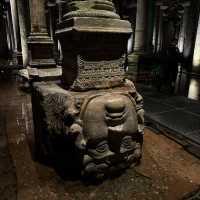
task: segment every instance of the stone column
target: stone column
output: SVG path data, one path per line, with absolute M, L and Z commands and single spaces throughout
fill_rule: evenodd
M 188 20 L 186 24 L 186 30 L 184 42 L 183 54 L 185 59 L 188 60 L 188 64 L 191 65 L 192 57 L 193 56 L 194 40 L 198 22 L 197 23 L 198 19 L 196 16 L 198 16 L 197 12 L 198 4 L 197 6 L 196 2 L 192 2 L 190 7 L 188 7 Z
M 9 46 L 8 44 L 9 48 L 10 56 L 13 55 L 15 43 L 14 40 L 14 33 L 12 23 L 11 14 L 9 9 L 9 5 L 7 8 L 6 15 L 6 23 L 7 35 L 7 39 Z
M 6 33 L 7 39 L 8 49 L 10 53 L 12 50 L 12 41 L 10 36 L 10 32 L 8 22 L 8 11 L 5 12 L 6 18 Z
M 64 12 L 64 7 L 67 7 L 67 2 L 62 0 L 57 0 L 57 10 L 58 14 L 57 18 L 58 16 L 57 20 L 58 24 L 62 23 Z M 57 41 L 55 42 L 57 42 L 58 58 L 58 65 L 61 66 L 62 66 L 63 56 L 61 45 L 59 39 L 57 39 Z
M 34 33 L 45 33 L 43 34 L 47 35 L 47 27 L 46 23 L 45 8 L 45 1 L 43 0 L 31 0 L 30 4 L 31 20 L 31 32 Z
M 17 0 L 17 6 L 19 21 L 20 36 L 21 40 L 22 57 L 23 61 L 23 66 L 26 67 L 28 63 L 28 52 L 27 37 L 27 33 L 25 21 L 25 15 L 24 10 L 25 12 L 24 1 L 22 0 Z
M 0 21 L 1 27 L 0 42 L 0 56 L 4 58 L 6 61 L 6 59 L 8 56 L 8 45 L 7 40 L 6 29 L 6 25 L 5 14 L 2 10 L 2 13 L 0 10 Z M 1 6 L 0 8 L 1 10 Z
M 193 59 L 193 65 L 192 72 L 199 73 L 200 73 L 200 14 L 199 16 L 198 25 L 196 35 L 194 50 Z
M 184 12 L 182 22 L 181 29 L 180 33 L 178 46 L 181 53 L 183 53 L 185 40 L 186 34 L 186 30 L 188 22 L 189 23 L 188 19 L 189 21 L 189 10 L 190 2 L 188 2 L 183 4 L 182 4 L 184 8 Z
M 163 10 L 167 8 L 164 6 L 160 6 L 159 15 L 159 23 L 158 27 L 159 25 L 158 31 L 157 46 L 157 52 L 161 51 L 162 50 L 163 38 Z
M 153 37 L 152 42 L 154 50 L 153 49 L 154 53 L 156 53 L 157 49 L 158 35 L 159 29 L 159 25 L 160 9 L 160 5 L 161 5 L 160 3 L 156 3 L 155 8 L 154 23 L 153 33 Z
M 155 18 L 156 10 L 155 1 L 153 0 L 148 0 L 148 7 L 147 5 L 148 10 L 147 13 L 148 15 L 147 20 L 148 18 L 147 27 L 147 44 L 146 48 L 147 48 L 146 50 L 150 55 L 153 51 L 153 37 L 154 25 L 154 21 L 157 19 Z
M 46 20 L 45 9 L 45 0 L 31 0 L 30 2 L 31 24 L 31 32 L 29 38 L 28 36 L 29 58 L 29 63 L 30 67 L 28 68 L 29 76 L 34 80 L 42 80 L 57 79 L 60 77 L 61 73 L 61 69 L 56 67 L 53 50 L 53 42 L 52 38 L 48 35 Z
M 135 38 L 134 51 L 136 52 L 140 52 L 140 53 L 145 51 L 146 49 L 146 35 L 147 21 L 147 10 L 146 5 L 147 7 L 147 1 L 145 0 L 137 0 L 137 8 L 136 21 Z
M 14 39 L 13 43 L 14 41 L 13 52 L 13 56 L 12 60 L 13 58 L 14 65 L 17 65 L 18 63 L 17 57 L 19 52 L 18 51 L 18 47 L 19 49 L 18 44 L 19 46 L 18 39 L 18 19 L 17 12 L 16 1 L 14 0 L 10 0 L 10 4 L 11 12 L 12 19 L 13 33 Z
M 128 70 L 126 73 L 126 77 L 131 80 L 131 81 L 136 82 L 138 73 L 138 66 L 140 55 L 141 55 L 145 52 L 146 48 L 146 42 L 145 33 L 147 24 L 147 7 L 146 9 L 147 4 L 147 0 L 137 0 L 136 9 L 136 20 L 135 31 L 134 33 L 135 37 L 131 39 L 130 40 L 134 41 L 133 48 L 133 52 L 129 54 L 127 58 L 128 62 L 127 61 L 128 66 Z

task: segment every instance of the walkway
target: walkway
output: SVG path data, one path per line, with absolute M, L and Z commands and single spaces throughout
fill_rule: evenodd
M 0 143 L 2 148 L 0 150 L 0 165 L 0 199 L 19 200 L 45 200 L 49 199 L 54 200 L 98 200 L 102 199 L 107 200 L 111 200 L 116 199 L 121 200 L 125 199 L 130 200 L 180 200 L 187 195 L 194 191 L 196 192 L 199 187 L 200 179 L 200 160 L 187 152 L 178 144 L 161 134 L 157 134 L 147 129 L 145 130 L 143 150 L 143 156 L 141 164 L 135 170 L 131 169 L 127 170 L 124 174 L 114 179 L 107 180 L 98 185 L 90 185 L 79 180 L 64 180 L 50 167 L 44 165 L 33 160 L 32 148 L 33 134 L 31 110 L 31 103 L 30 96 L 23 93 L 17 90 L 16 83 L 5 79 L 0 83 L 0 127 L 1 137 Z
M 145 117 L 147 127 L 148 126 L 162 132 L 170 137 L 174 139 L 179 143 L 183 145 L 185 149 L 199 157 L 200 157 L 200 102 L 195 100 L 189 99 L 183 96 L 171 96 L 163 93 L 159 93 L 155 91 L 156 90 L 147 86 L 138 85 L 137 88 L 144 99 Z

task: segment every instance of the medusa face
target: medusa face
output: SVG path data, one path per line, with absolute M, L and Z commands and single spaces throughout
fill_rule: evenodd
M 117 93 L 106 94 L 92 98 L 88 103 L 85 110 L 83 118 L 83 134 L 87 142 L 86 149 L 86 153 L 83 160 L 84 172 L 89 173 L 104 174 L 109 171 L 113 169 L 117 169 L 124 168 L 130 165 L 135 161 L 136 157 L 140 157 L 140 145 L 137 141 L 138 133 L 138 126 L 137 115 L 135 106 L 135 102 L 132 97 Z

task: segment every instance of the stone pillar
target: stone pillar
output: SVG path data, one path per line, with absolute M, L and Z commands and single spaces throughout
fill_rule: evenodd
M 185 59 L 188 60 L 188 64 L 191 65 L 192 58 L 193 54 L 194 42 L 194 35 L 196 32 L 198 21 L 197 23 L 198 19 L 196 18 L 197 14 L 197 9 L 198 5 L 196 5 L 196 2 L 192 2 L 190 7 L 188 7 L 188 20 L 186 24 L 186 30 L 184 43 L 183 54 Z
M 34 33 L 42 33 L 46 35 L 47 35 L 47 27 L 46 23 L 45 8 L 45 1 L 43 0 L 31 0 L 30 6 L 31 18 L 31 32 Z
M 154 50 L 153 50 L 155 54 L 157 50 L 158 35 L 159 29 L 159 25 L 160 9 L 160 4 L 157 3 L 155 6 L 155 10 L 154 21 L 153 36 L 152 42 Z
M 66 2 L 66 1 L 59 0 L 57 2 L 57 6 L 58 18 L 57 20 L 58 24 L 62 23 L 64 12 L 65 8 L 67 7 Z M 59 39 L 57 40 L 58 56 L 58 65 L 61 66 L 62 66 L 63 56 L 63 54 L 61 46 Z
M 135 35 L 134 39 L 131 40 L 134 41 L 134 45 L 133 52 L 129 54 L 127 58 L 128 70 L 126 73 L 127 78 L 134 82 L 136 82 L 137 77 L 138 73 L 138 66 L 140 55 L 144 54 L 146 47 L 147 41 L 145 36 L 147 28 L 147 0 L 137 0 L 136 16 Z
M 165 8 L 164 6 L 160 6 L 159 15 L 159 23 L 158 27 L 159 25 L 158 31 L 157 46 L 157 52 L 158 52 L 162 50 L 163 38 L 163 11 Z
M 184 12 L 182 22 L 181 29 L 180 33 L 178 46 L 181 53 L 183 53 L 185 40 L 186 34 L 186 30 L 189 18 L 189 9 L 190 3 L 188 2 L 183 4 L 184 10 Z
M 147 7 L 147 1 L 145 0 L 137 0 L 137 8 L 136 21 L 135 38 L 134 51 L 136 52 L 140 52 L 140 53 L 145 51 L 146 49 L 146 39 L 147 17 L 147 10 L 146 5 Z
M 153 40 L 154 24 L 156 19 L 155 17 L 156 13 L 156 9 L 155 2 L 154 0 L 148 0 L 148 7 L 147 5 L 148 10 L 147 13 L 148 15 L 147 20 L 148 18 L 147 27 L 147 47 L 146 51 L 150 54 L 153 52 Z
M 29 58 L 29 63 L 30 67 L 28 67 L 29 77 L 33 79 L 34 80 L 47 80 L 58 79 L 61 75 L 61 69 L 56 67 L 53 50 L 53 42 L 52 38 L 48 35 L 46 20 L 45 9 L 45 0 L 31 0 L 30 2 L 31 24 L 31 32 L 29 38 L 28 36 Z
M 14 40 L 14 33 L 12 23 L 11 14 L 9 9 L 9 5 L 6 12 L 6 25 L 7 39 L 9 50 L 10 56 L 13 55 L 15 43 Z
M 14 39 L 13 54 L 12 56 L 14 57 L 12 58 L 15 66 L 16 65 L 18 64 L 18 62 L 17 58 L 19 53 L 18 50 L 19 46 L 17 45 L 19 45 L 18 38 L 18 19 L 17 12 L 16 1 L 14 0 L 10 0 L 11 15 L 12 17 L 13 33 Z
M 20 37 L 21 41 L 22 57 L 23 61 L 23 65 L 25 68 L 28 64 L 28 52 L 27 37 L 27 33 L 25 21 L 25 15 L 24 10 L 25 12 L 24 1 L 22 0 L 17 0 L 17 6 L 19 21 Z
M 5 12 L 6 18 L 6 33 L 7 39 L 8 49 L 10 53 L 12 50 L 12 41 L 10 36 L 10 32 L 8 22 L 8 11 Z
M 6 59 L 8 56 L 8 48 L 7 39 L 6 30 L 6 26 L 5 15 L 3 11 L 2 12 L 0 11 L 1 12 L 0 15 L 1 32 L 0 37 L 0 57 L 4 58 L 6 61 Z M 1 6 L 0 8 L 1 10 Z
M 194 50 L 193 59 L 193 65 L 192 72 L 199 73 L 200 73 L 200 14 L 199 16 L 198 25 L 196 35 Z
M 63 6 L 64 2 L 63 1 L 59 1 L 57 2 L 58 14 L 58 23 L 61 23 L 62 22 L 63 12 Z

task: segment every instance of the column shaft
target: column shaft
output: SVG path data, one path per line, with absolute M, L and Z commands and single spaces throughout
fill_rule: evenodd
M 134 50 L 138 52 L 144 52 L 146 47 L 146 42 L 145 38 L 146 30 L 147 15 L 146 11 L 147 1 L 145 0 L 137 0 L 137 8 L 136 21 L 135 38 Z
M 179 38 L 179 42 L 178 46 L 181 53 L 183 53 L 185 40 L 186 35 L 186 31 L 187 25 L 189 21 L 188 22 L 189 18 L 189 5 L 183 5 L 184 7 L 184 12 L 182 22 L 180 34 Z
M 14 50 L 17 54 L 18 44 L 17 39 L 18 25 L 17 27 L 18 21 L 17 12 L 16 5 L 16 1 L 14 0 L 10 0 L 10 5 L 11 11 L 12 21 L 14 36 Z
M 23 0 L 17 0 L 18 15 L 19 19 L 19 27 L 20 31 L 21 45 L 22 53 L 23 65 L 24 67 L 27 66 L 28 62 L 28 52 L 27 37 L 27 33 L 25 21 L 25 12 L 24 14 L 25 9 L 23 5 Z
M 158 24 L 159 28 L 158 31 L 157 46 L 157 52 L 161 51 L 162 47 L 163 37 L 163 11 L 160 7 L 159 16 L 159 26 Z
M 31 18 L 31 32 L 37 32 L 44 33 L 42 32 L 46 33 L 47 31 L 46 21 L 45 10 L 45 1 L 43 0 L 31 0 L 30 6 Z
M 159 26 L 160 9 L 160 8 L 161 7 L 156 5 L 154 20 L 154 24 L 153 37 L 153 42 L 152 42 L 154 49 L 154 53 L 156 53 L 157 49 L 158 38 Z
M 195 44 L 194 50 L 193 61 L 193 66 L 192 71 L 198 73 L 200 73 L 200 15 L 199 17 L 197 31 L 196 35 Z

